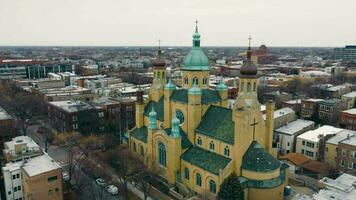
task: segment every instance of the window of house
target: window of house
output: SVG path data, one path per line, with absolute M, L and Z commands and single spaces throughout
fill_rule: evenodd
M 215 181 L 211 180 L 209 182 L 209 188 L 210 192 L 215 193 L 216 193 L 216 185 Z
M 247 84 L 247 92 L 251 92 L 251 83 L 249 81 Z
M 351 159 L 352 158 L 356 158 L 356 151 L 351 151 L 350 154 Z
M 57 180 L 59 178 L 56 176 L 51 176 L 53 177 L 48 177 L 48 182 L 52 182 Z
M 184 78 L 184 83 L 187 84 L 189 83 L 187 82 L 189 82 L 187 77 Z
M 16 174 L 12 175 L 12 179 L 16 179 L 16 175 L 14 175 Z
M 189 170 L 190 169 L 186 168 L 184 170 L 184 175 L 185 179 L 189 180 Z
M 254 82 L 253 87 L 253 91 L 256 92 L 256 82 Z
M 214 142 L 212 141 L 211 141 L 209 146 L 210 148 L 210 150 L 214 150 L 215 148 Z
M 340 161 L 340 166 L 343 167 L 345 166 L 345 161 L 343 160 Z
M 342 151 L 342 156 L 346 156 L 346 152 L 343 148 Z
M 353 162 L 353 169 L 356 169 L 356 162 Z
M 49 191 L 48 189 L 48 194 L 49 196 L 53 195 L 53 190 L 51 188 Z
M 224 150 L 224 154 L 225 156 L 229 156 L 229 147 L 227 145 Z
M 201 186 L 202 186 L 202 178 L 200 174 L 198 172 L 196 175 L 196 185 Z
M 241 87 L 239 89 L 242 94 L 244 91 L 244 82 L 241 82 Z
M 194 84 L 198 85 L 199 83 L 198 79 L 199 78 L 195 77 L 193 79 L 193 84 Z
M 305 145 L 305 141 L 302 141 L 302 145 Z
M 349 161 L 351 162 L 348 162 L 348 167 L 349 169 L 353 169 L 353 162 Z
M 301 153 L 304 154 L 304 149 L 303 150 L 302 148 Z

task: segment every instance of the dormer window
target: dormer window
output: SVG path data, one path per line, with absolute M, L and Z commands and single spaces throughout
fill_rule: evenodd
M 210 150 L 214 150 L 215 148 L 214 142 L 212 141 L 211 141 L 209 146 L 210 148 Z

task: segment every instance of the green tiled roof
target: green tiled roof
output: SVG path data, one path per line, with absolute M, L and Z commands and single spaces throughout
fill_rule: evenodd
M 230 144 L 234 144 L 234 123 L 232 120 L 232 110 L 230 109 L 212 105 L 209 108 L 206 112 L 197 128 L 196 127 L 196 132 L 216 139 Z
M 202 89 L 201 92 L 202 92 L 202 96 L 201 103 L 204 104 L 219 102 L 221 101 L 221 98 L 218 92 L 218 91 L 207 89 Z M 170 98 L 172 100 L 184 103 L 188 103 L 188 90 L 186 89 L 178 89 L 180 90 L 175 90 L 172 94 Z
M 182 142 L 181 145 L 182 149 L 184 149 L 188 148 L 192 146 L 192 144 L 188 138 L 187 134 L 180 128 L 181 142 Z M 169 135 L 171 135 L 171 128 L 167 128 L 169 129 L 165 129 L 166 133 Z
M 255 141 L 253 141 L 243 157 L 242 166 L 242 168 L 250 171 L 263 172 L 267 172 L 272 171 L 278 169 L 281 165 L 280 161 L 267 152 L 260 144 Z
M 149 114 L 152 109 L 152 106 L 154 106 L 154 109 L 157 114 L 157 119 L 161 121 L 164 121 L 164 101 L 163 96 L 158 102 L 152 101 L 149 102 L 146 106 L 144 111 L 144 115 L 148 117 L 149 117 Z
M 193 147 L 189 149 L 181 156 L 181 159 L 185 161 L 212 173 L 218 175 L 220 170 L 224 169 L 231 160 L 230 158 L 227 158 L 218 154 L 208 151 L 198 147 Z
M 147 128 L 148 127 L 144 126 L 140 128 L 135 128 L 131 133 L 130 135 L 135 138 L 139 140 L 145 142 L 143 143 L 147 143 Z
M 273 188 L 279 186 L 284 183 L 285 179 L 285 172 L 284 170 L 280 172 L 280 176 L 272 179 L 264 180 L 257 180 L 247 179 L 244 177 L 239 177 L 240 182 L 243 187 L 256 188 Z

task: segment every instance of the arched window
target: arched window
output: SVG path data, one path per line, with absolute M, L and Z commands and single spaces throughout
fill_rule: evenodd
M 197 140 L 197 144 L 201 146 L 202 144 L 202 140 L 200 136 Z
M 144 156 L 144 150 L 143 146 L 140 146 L 140 152 L 141 156 Z
M 203 79 L 203 85 L 206 85 L 207 83 L 207 78 L 205 76 Z
M 210 192 L 215 193 L 216 193 L 216 185 L 215 181 L 211 180 L 209 182 L 209 188 Z
M 163 166 L 166 166 L 166 149 L 165 145 L 161 142 L 159 142 L 158 145 L 159 160 L 159 164 Z
M 187 84 L 189 83 L 187 82 L 189 82 L 187 77 L 184 78 L 184 83 Z
M 253 92 L 256 92 L 256 82 L 254 82 L 253 87 Z
M 162 79 L 166 78 L 165 77 L 165 72 L 162 72 Z
M 224 154 L 225 156 L 229 156 L 229 147 L 227 145 L 224 150 Z
M 160 72 L 157 72 L 157 79 L 160 79 Z
M 185 179 L 189 180 L 189 170 L 190 169 L 186 168 L 184 170 L 184 175 Z
M 214 150 L 215 146 L 213 141 L 211 141 L 210 144 L 210 150 Z
M 244 91 L 244 82 L 242 80 L 241 84 L 240 88 L 239 88 L 242 94 Z
M 193 85 L 195 83 L 197 86 L 199 83 L 198 78 L 196 77 L 194 77 L 193 80 Z
M 196 185 L 201 186 L 202 186 L 202 178 L 200 174 L 198 172 L 196 175 Z
M 249 81 L 247 84 L 247 92 L 251 92 L 251 83 Z
M 136 152 L 136 143 L 134 141 L 132 144 L 133 151 Z
M 154 79 L 157 78 L 156 72 L 154 72 Z

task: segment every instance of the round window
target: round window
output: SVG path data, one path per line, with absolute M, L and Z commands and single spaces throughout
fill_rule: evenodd
M 184 114 L 181 110 L 177 109 L 176 112 L 176 117 L 180 120 L 180 124 L 184 123 Z

